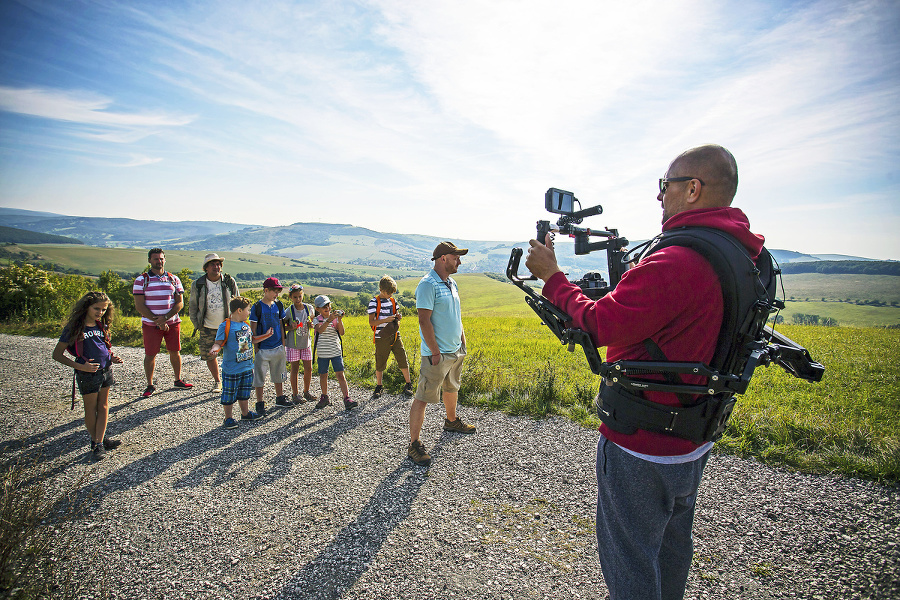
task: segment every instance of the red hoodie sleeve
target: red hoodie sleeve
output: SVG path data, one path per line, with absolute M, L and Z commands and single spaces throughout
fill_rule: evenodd
M 721 289 L 716 275 L 709 263 L 694 251 L 683 247 L 670 247 L 654 253 L 626 273 L 613 291 L 595 302 L 586 296 L 560 272 L 546 282 L 543 293 L 552 302 L 573 317 L 573 324 L 589 332 L 598 346 L 610 346 L 610 355 L 624 352 L 625 356 L 608 356 L 610 360 L 647 358 L 642 346 L 643 340 L 650 338 L 657 342 L 670 360 L 699 360 L 707 362 L 711 359 L 722 320 L 722 306 Z M 637 355 L 624 349 L 640 345 Z

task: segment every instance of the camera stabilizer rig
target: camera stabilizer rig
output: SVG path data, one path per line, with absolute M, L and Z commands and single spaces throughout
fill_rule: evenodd
M 775 298 L 775 279 L 781 274 L 766 251 L 765 256 L 769 264 L 747 270 L 761 277 L 760 271 L 768 271 L 770 282 L 755 281 L 755 297 L 746 302 L 746 293 L 726 288 L 723 271 L 735 271 L 724 258 L 711 257 L 704 251 L 717 244 L 737 246 L 735 242 L 724 242 L 715 238 L 731 238 L 720 232 L 702 229 L 697 235 L 708 240 L 696 245 L 679 241 L 670 243 L 689 246 L 707 257 L 720 276 L 726 300 L 734 299 L 732 310 L 744 312 L 731 317 L 733 332 L 723 332 L 737 350 L 714 367 L 699 362 L 645 361 L 622 360 L 612 363 L 602 362 L 596 345 L 588 332 L 572 326 L 572 318 L 525 283 L 538 279 L 533 275 L 520 277 L 517 270 L 524 250 L 513 247 L 507 269 L 507 277 L 526 294 L 525 301 L 558 339 L 573 352 L 576 344 L 582 346 L 591 371 L 634 392 L 649 390 L 701 396 L 729 396 L 744 393 L 757 366 L 775 363 L 796 377 L 813 382 L 821 381 L 825 368 L 813 360 L 806 349 L 764 324 L 769 315 L 784 307 L 783 301 Z M 575 239 L 575 254 L 586 254 L 596 250 L 606 250 L 610 281 L 607 285 L 599 273 L 590 273 L 576 283 L 591 299 L 598 299 L 613 290 L 632 261 L 631 254 L 644 249 L 642 257 L 654 251 L 666 233 L 630 251 L 625 250 L 629 240 L 619 237 L 616 229 L 600 231 L 577 227 L 584 217 L 603 213 L 600 205 L 584 210 L 571 192 L 550 188 L 545 194 L 545 209 L 562 216 L 554 226 L 547 221 L 537 221 L 537 240 L 543 243 L 548 232 L 567 234 Z M 697 385 L 680 382 L 680 374 L 700 375 L 706 379 L 704 384 Z M 719 425 L 723 427 L 733 405 L 732 399 L 729 406 L 724 408 Z M 590 236 L 605 236 L 605 241 L 590 243 Z M 648 375 L 662 376 L 661 380 L 646 379 Z M 721 355 L 723 334 L 716 353 Z M 741 248 L 746 260 L 752 261 Z M 574 210 L 576 202 L 580 210 Z

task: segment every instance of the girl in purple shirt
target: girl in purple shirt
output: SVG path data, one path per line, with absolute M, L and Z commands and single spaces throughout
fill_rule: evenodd
M 109 408 L 108 399 L 109 387 L 115 383 L 112 374 L 111 363 L 122 363 L 122 359 L 113 354 L 109 336 L 109 326 L 112 320 L 113 306 L 106 294 L 98 291 L 90 291 L 75 303 L 52 355 L 53 359 L 75 370 L 75 381 L 83 398 L 85 411 L 85 425 L 91 437 L 91 453 L 95 461 L 103 458 L 106 451 L 116 448 L 122 442 L 118 440 L 104 439 L 108 420 Z M 64 355 L 66 351 L 73 356 L 74 360 Z M 73 382 L 73 403 L 74 399 L 74 386 Z

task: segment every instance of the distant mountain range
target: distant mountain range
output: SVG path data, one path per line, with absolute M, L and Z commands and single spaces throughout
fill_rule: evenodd
M 171 249 L 210 251 L 233 251 L 284 256 L 297 259 L 422 270 L 429 266 L 431 253 L 441 238 L 414 234 L 384 233 L 347 224 L 303 223 L 273 227 L 214 221 L 165 221 L 75 216 L 0 207 L 0 213 L 6 226 L 21 230 L 71 238 L 93 246 L 150 248 L 156 246 Z M 500 241 L 454 240 L 459 246 L 470 248 L 461 270 L 467 272 L 505 272 L 512 246 L 527 247 L 527 241 Z M 577 274 L 581 271 L 606 271 L 605 253 L 599 252 L 578 258 L 561 247 L 558 256 L 562 268 Z M 870 260 L 860 257 L 832 254 L 813 255 L 787 250 L 770 250 L 780 264 L 825 260 Z

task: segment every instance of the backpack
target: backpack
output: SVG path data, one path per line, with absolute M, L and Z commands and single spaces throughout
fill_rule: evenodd
M 320 333 L 316 330 L 312 347 L 312 360 L 315 361 L 316 359 L 316 348 Z M 335 327 L 335 331 L 338 336 L 339 344 L 341 351 L 341 356 L 343 356 L 343 350 L 342 337 L 339 331 Z
M 259 329 L 261 325 L 262 313 L 261 307 L 262 301 L 258 300 L 253 306 L 253 314 L 256 318 L 254 319 L 256 323 L 256 330 L 255 335 L 262 335 Z M 285 312 L 283 303 L 279 300 L 276 299 L 274 303 L 279 309 L 280 314 Z M 257 352 L 259 349 L 259 343 L 254 344 L 254 348 Z M 273 335 L 275 335 L 276 331 L 273 331 Z
M 156 276 L 149 271 L 142 274 L 143 278 L 143 290 L 145 294 L 149 284 L 149 277 L 163 277 L 161 276 Z M 174 282 L 174 275 L 167 271 L 162 274 L 168 278 L 173 287 L 175 287 Z
M 69 346 L 65 349 L 71 353 L 71 347 L 74 347 L 74 355 L 77 359 L 83 357 L 84 337 L 82 331 L 82 335 L 76 340 L 72 346 Z M 103 333 L 103 339 L 105 344 L 110 352 L 112 347 L 109 331 L 99 320 L 98 325 Z M 74 410 L 76 401 L 76 376 L 77 370 L 73 369 L 73 375 L 71 397 L 71 410 Z
M 232 277 L 224 273 L 222 274 L 223 288 L 223 301 L 224 299 L 224 289 L 227 287 L 232 293 L 232 297 L 237 295 L 237 288 L 236 283 Z M 204 288 L 206 287 L 208 281 L 205 273 L 194 282 L 197 287 L 197 294 L 199 299 L 200 294 L 205 294 Z M 199 329 L 195 327 L 191 337 L 197 336 Z M 226 315 L 228 312 L 228 306 L 225 306 Z
M 395 342 L 399 334 L 399 325 L 396 320 L 389 322 L 382 327 L 381 334 L 386 337 L 393 334 Z M 381 315 L 381 297 L 379 295 L 374 297 L 376 304 L 376 321 Z M 392 297 L 389 299 L 392 306 L 392 314 L 398 314 L 396 300 Z M 373 343 L 375 343 L 377 338 L 375 337 L 377 328 L 376 324 L 371 326 L 373 333 Z
M 292 339 L 291 342 L 297 348 L 300 344 L 298 339 L 299 335 L 298 330 L 293 326 L 295 322 L 300 322 L 300 319 L 295 316 L 295 308 L 293 304 L 289 306 L 289 315 L 290 325 L 285 321 L 285 328 L 287 336 Z M 306 321 L 307 326 L 304 330 L 303 334 L 305 337 L 308 345 L 309 332 L 308 326 L 311 322 L 314 311 L 311 304 L 303 303 L 304 308 L 307 314 Z

